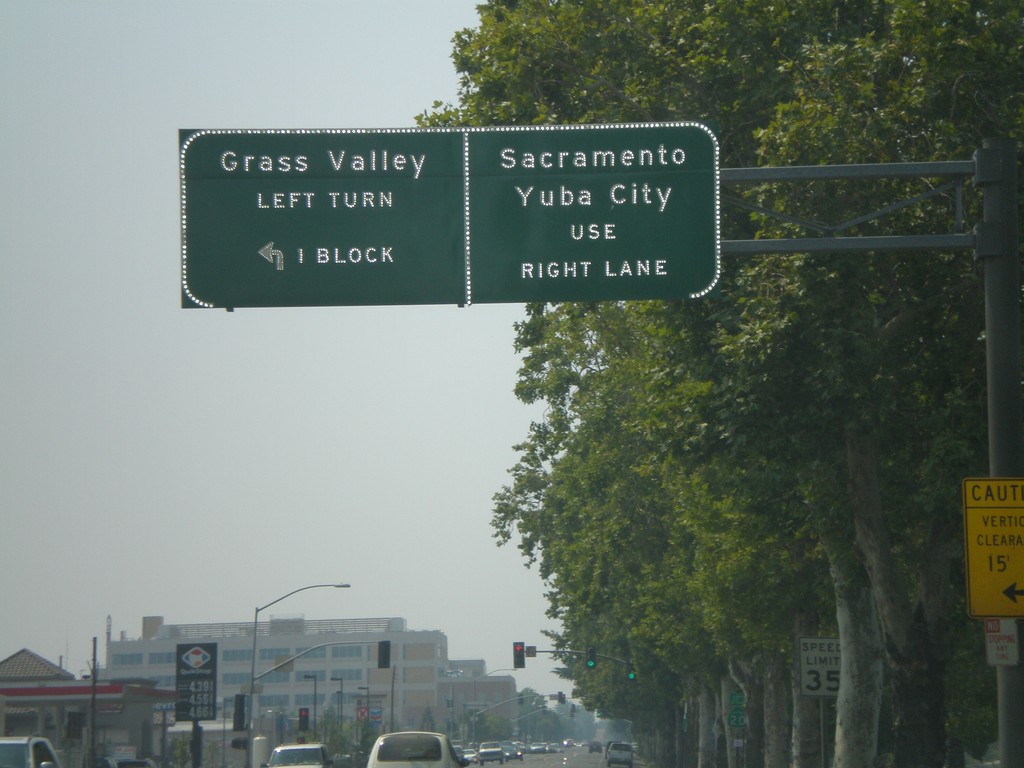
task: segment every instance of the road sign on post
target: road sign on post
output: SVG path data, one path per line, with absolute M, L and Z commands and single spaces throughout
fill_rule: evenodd
M 745 695 L 740 691 L 734 691 L 729 693 L 728 704 L 728 708 L 726 720 L 728 726 L 732 728 L 743 729 L 747 727 L 747 721 L 745 713 Z
M 989 666 L 1017 666 L 1019 662 L 1019 633 L 1016 619 L 985 619 L 986 655 Z
M 840 684 L 841 660 L 841 639 L 834 637 L 800 637 L 798 643 L 798 653 L 800 676 L 800 692 L 802 696 L 817 697 L 837 697 Z
M 968 614 L 975 618 L 1007 618 L 1024 617 L 1024 508 L 1024 478 L 967 478 L 963 482 L 964 531 L 968 603 Z
M 712 289 L 719 275 L 719 191 L 718 146 L 712 131 L 697 123 L 384 130 L 180 130 L 182 307 L 242 307 L 673 299 L 701 296 Z

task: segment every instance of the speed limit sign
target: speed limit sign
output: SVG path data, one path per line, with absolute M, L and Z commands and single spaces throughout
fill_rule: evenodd
M 838 638 L 804 637 L 799 639 L 798 651 L 800 674 L 800 691 L 802 695 L 814 697 L 836 697 L 839 691 L 841 659 L 841 642 Z

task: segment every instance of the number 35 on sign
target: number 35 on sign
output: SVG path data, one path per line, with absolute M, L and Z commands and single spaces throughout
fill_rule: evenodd
M 798 657 L 800 672 L 800 687 L 802 695 L 814 697 L 837 697 L 839 689 L 841 662 L 841 642 L 839 638 L 819 637 L 801 637 L 798 643 Z

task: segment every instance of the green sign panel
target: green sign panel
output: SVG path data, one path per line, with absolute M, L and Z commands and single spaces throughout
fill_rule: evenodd
M 457 133 L 414 131 L 201 131 L 181 134 L 183 306 L 239 307 L 445 303 L 463 303 L 465 283 L 462 140 Z
M 719 268 L 717 142 L 707 127 L 693 123 L 515 128 L 267 131 L 181 131 L 182 305 L 188 307 L 232 307 L 676 299 L 703 295 L 715 285 Z
M 471 135 L 469 146 L 469 235 L 473 302 L 574 301 L 638 299 L 678 299 L 702 294 L 713 286 L 718 276 L 718 225 L 717 146 L 711 133 L 699 125 L 676 124 L 600 127 L 500 128 Z

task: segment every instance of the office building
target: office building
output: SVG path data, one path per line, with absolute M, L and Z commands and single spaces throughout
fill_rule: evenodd
M 235 694 L 248 693 L 253 667 L 256 679 L 255 729 L 277 741 L 293 737 L 300 709 L 307 709 L 315 721 L 364 723 L 385 731 L 427 728 L 457 734 L 469 715 L 485 710 L 513 719 L 516 711 L 514 677 L 488 675 L 482 660 L 449 661 L 446 634 L 437 630 L 409 630 L 403 618 L 308 620 L 301 616 L 270 617 L 255 624 L 249 622 L 194 624 L 167 624 L 159 615 L 143 618 L 141 638 L 108 639 L 106 676 L 110 679 L 154 679 L 160 689 L 174 689 L 180 647 L 184 646 L 216 644 L 217 710 L 222 721 L 232 723 Z M 380 641 L 390 641 L 390 667 L 378 668 Z

